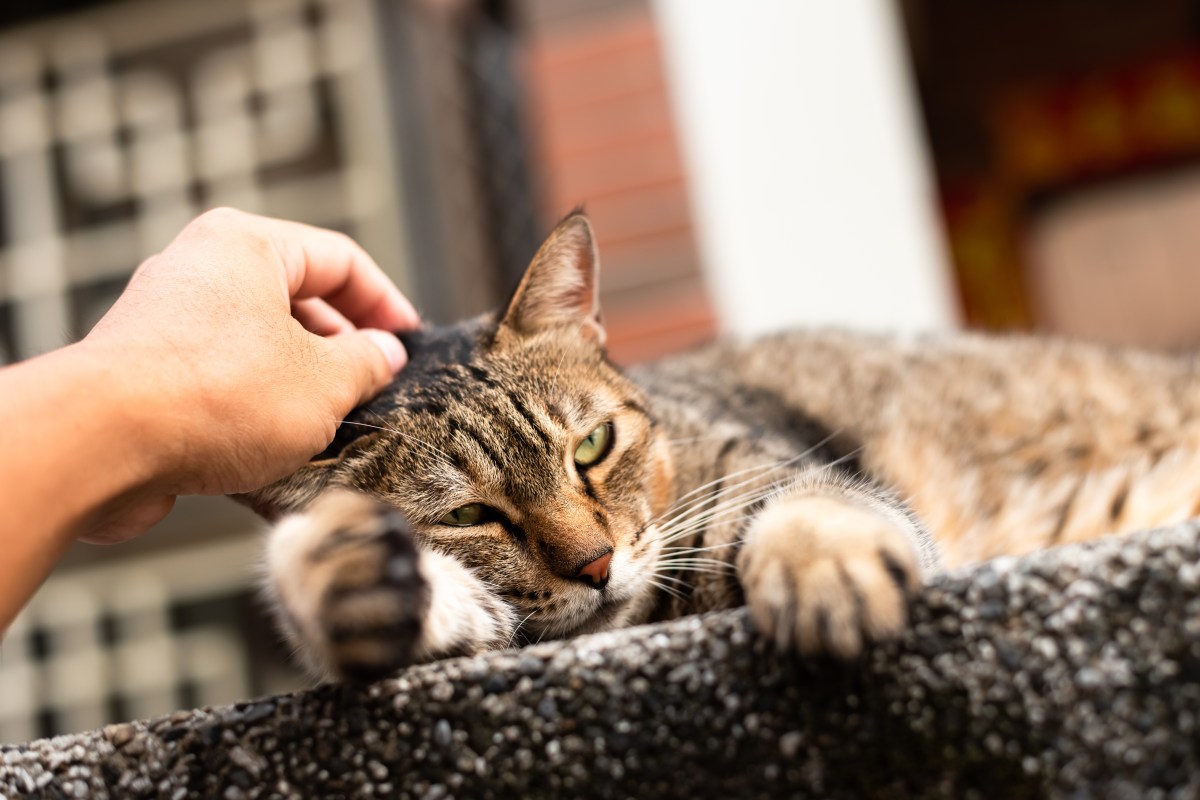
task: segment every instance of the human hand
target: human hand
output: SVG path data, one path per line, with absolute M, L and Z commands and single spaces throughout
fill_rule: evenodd
M 378 393 L 407 360 L 402 344 L 389 331 L 416 327 L 416 311 L 364 251 L 341 233 L 219 208 L 194 219 L 163 252 L 144 261 L 119 300 L 78 346 L 106 368 L 136 419 L 145 460 L 143 486 L 116 499 L 81 539 L 108 544 L 138 535 L 167 513 L 178 494 L 244 493 L 287 475 L 329 444 L 341 419 L 354 407 Z

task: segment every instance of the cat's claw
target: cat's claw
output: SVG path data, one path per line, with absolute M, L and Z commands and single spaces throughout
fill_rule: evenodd
M 846 660 L 859 656 L 865 643 L 899 636 L 907 624 L 907 598 L 922 585 L 917 551 L 904 532 L 888 519 L 854 503 L 833 497 L 809 495 L 779 500 L 764 510 L 752 524 L 737 564 L 753 620 L 763 634 L 773 639 L 781 649 L 798 651 L 807 655 L 826 654 Z

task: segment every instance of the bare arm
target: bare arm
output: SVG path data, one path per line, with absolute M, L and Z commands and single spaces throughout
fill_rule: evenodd
M 161 253 L 144 262 L 110 312 L 82 342 L 0 371 L 0 420 L 4 420 L 0 474 L 5 509 L 0 517 L 0 631 L 6 627 L 72 541 L 119 542 L 142 533 L 169 511 L 176 495 L 245 492 L 285 476 L 327 445 L 344 414 L 382 389 L 405 361 L 403 347 L 388 331 L 416 326 L 416 312 L 365 253 L 341 233 L 220 209 L 196 219 Z

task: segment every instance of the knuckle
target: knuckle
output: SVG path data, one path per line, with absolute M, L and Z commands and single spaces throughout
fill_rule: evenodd
M 230 207 L 222 206 L 207 210 L 194 219 L 189 227 L 202 231 L 221 231 L 228 230 L 231 226 L 236 224 L 244 217 L 244 213 Z
M 207 210 L 198 218 L 200 219 L 212 222 L 225 221 L 243 218 L 247 216 L 244 212 L 229 206 L 217 206 Z
M 217 239 L 228 240 L 233 236 L 244 245 L 249 246 L 260 258 L 269 255 L 272 242 L 268 233 L 261 224 L 256 224 L 257 219 L 254 215 L 231 207 L 223 206 L 207 210 L 197 217 L 188 225 L 187 230 L 190 234 L 201 239 Z
M 354 238 L 348 234 L 342 231 L 331 231 L 332 235 L 339 245 L 347 250 L 356 252 L 360 250 L 360 246 Z

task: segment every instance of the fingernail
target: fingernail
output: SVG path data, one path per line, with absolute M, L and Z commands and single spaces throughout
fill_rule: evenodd
M 382 330 L 368 329 L 363 331 L 376 345 L 384 354 L 394 374 L 404 367 L 407 361 L 407 354 L 403 345 L 395 335 Z

